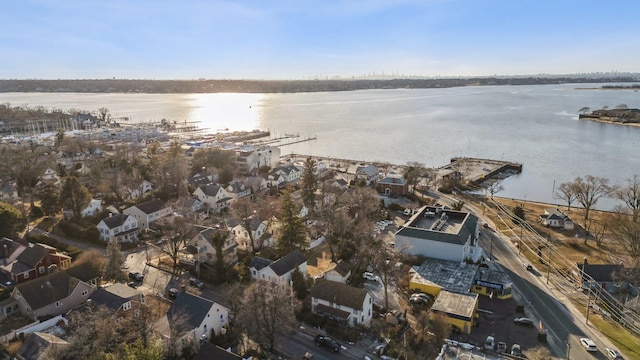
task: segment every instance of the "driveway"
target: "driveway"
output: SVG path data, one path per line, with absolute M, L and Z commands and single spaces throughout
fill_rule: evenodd
M 98 250 L 101 254 L 106 255 L 106 248 L 98 245 L 91 244 L 79 242 L 71 239 L 42 230 L 42 229 L 35 228 L 31 230 L 30 229 L 29 234 L 33 234 L 44 235 L 54 239 L 59 242 L 76 247 L 84 251 L 93 250 Z

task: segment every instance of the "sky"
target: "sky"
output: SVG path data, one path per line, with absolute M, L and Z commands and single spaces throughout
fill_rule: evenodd
M 285 0 L 95 0 L 8 0 L 2 2 L 0 13 L 0 79 L 90 79 L 113 78 L 144 79 L 311 79 L 387 76 L 467 76 L 565 74 L 600 72 L 640 72 L 640 0 L 605 1 L 601 0 Z

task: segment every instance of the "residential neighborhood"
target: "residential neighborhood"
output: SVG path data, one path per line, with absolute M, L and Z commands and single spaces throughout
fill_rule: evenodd
M 581 227 L 558 206 L 545 208 L 543 213 L 527 214 L 539 229 L 525 228 L 526 216 L 506 221 L 502 233 L 497 232 L 498 214 L 508 213 L 500 205 L 476 194 L 455 196 L 447 187 L 457 188 L 485 177 L 489 165 L 496 175 L 513 164 L 472 159 L 482 170 L 469 166 L 442 170 L 285 154 L 277 147 L 248 142 L 235 143 L 216 138 L 189 140 L 168 137 L 162 129 L 134 132 L 88 115 L 81 120 L 85 127 L 114 130 L 117 136 L 98 136 L 92 131 L 75 134 L 63 132 L 30 148 L 20 144 L 0 144 L 33 163 L 31 173 L 17 168 L 3 176 L 0 197 L 7 220 L 0 241 L 0 283 L 2 288 L 0 338 L 6 344 L 11 344 L 16 358 L 74 358 L 90 350 L 93 357 L 111 353 L 118 358 L 132 349 L 153 349 L 165 359 L 219 358 L 331 358 L 330 351 L 340 351 L 358 358 L 446 358 L 442 345 L 482 350 L 489 356 L 500 356 L 501 349 L 481 345 L 487 336 L 516 345 L 532 358 L 539 352 L 558 352 L 553 346 L 535 339 L 553 329 L 539 307 L 524 295 L 522 279 L 562 282 L 586 295 L 610 300 L 626 308 L 605 308 L 601 303 L 592 311 L 605 318 L 619 311 L 618 319 L 631 326 L 638 307 L 637 273 L 619 263 L 592 264 L 586 259 L 568 269 L 551 269 L 551 234 L 568 234 Z M 513 318 L 526 315 L 535 328 L 514 327 Z M 488 325 L 498 321 L 506 324 L 504 335 Z M 101 330 L 88 337 L 88 324 L 94 324 Z M 341 347 L 321 347 L 329 338 Z M 546 239 L 535 231 L 550 231 Z M 597 236 L 596 224 L 589 230 Z

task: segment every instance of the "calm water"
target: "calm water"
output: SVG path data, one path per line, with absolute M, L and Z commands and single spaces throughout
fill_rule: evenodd
M 267 129 L 275 134 L 292 133 L 305 137 L 317 136 L 317 140 L 283 147 L 283 154 L 292 152 L 316 155 L 403 164 L 415 160 L 428 166 L 442 166 L 454 155 L 508 160 L 524 163 L 523 173 L 505 180 L 502 196 L 557 203 L 552 197 L 553 183 L 559 184 L 588 174 L 610 178 L 612 183 L 622 185 L 625 179 L 640 173 L 640 127 L 631 127 L 578 120 L 578 109 L 587 106 L 593 109 L 626 104 L 630 107 L 640 107 L 640 93 L 631 91 L 574 90 L 578 87 L 598 87 L 603 84 L 564 85 L 479 87 L 412 90 L 379 90 L 344 92 L 282 94 L 146 94 L 10 93 L 0 94 L 0 102 L 9 102 L 14 105 L 37 105 L 65 109 L 73 108 L 91 110 L 106 106 L 114 116 L 128 116 L 134 121 L 157 121 L 161 119 L 197 121 L 205 128 L 238 130 Z M 612 207 L 613 201 L 601 201 L 599 207 L 605 209 Z

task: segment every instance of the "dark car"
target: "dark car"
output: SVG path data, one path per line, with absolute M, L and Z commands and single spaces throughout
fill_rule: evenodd
M 341 346 L 337 341 L 330 337 L 322 335 L 317 335 L 314 340 L 315 344 L 318 346 L 323 346 L 329 348 L 332 352 L 336 352 L 340 351 L 341 347 Z
M 168 292 L 168 297 L 171 299 L 175 299 L 179 293 L 180 291 L 176 288 L 170 288 Z
M 136 289 L 138 287 L 138 283 L 134 281 L 131 281 L 127 283 L 128 286 L 134 289 Z
M 524 326 L 533 326 L 534 324 L 533 320 L 529 318 L 523 317 L 519 318 L 516 318 L 513 320 L 514 324 Z
M 133 281 L 142 282 L 144 279 L 144 275 L 138 272 L 129 272 L 128 277 L 129 275 L 129 279 Z

